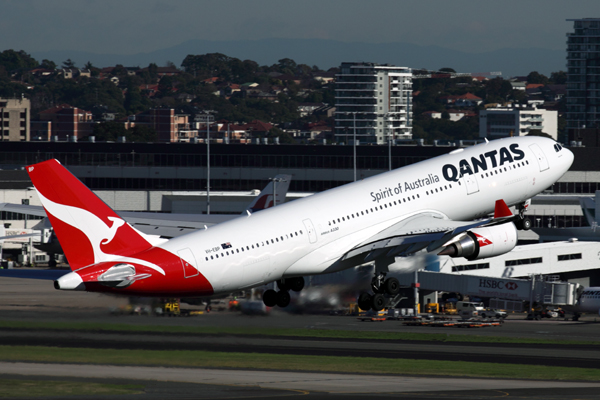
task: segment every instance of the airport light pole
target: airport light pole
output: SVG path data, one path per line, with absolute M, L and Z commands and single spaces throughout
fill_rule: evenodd
M 203 110 L 202 113 L 206 115 L 207 137 L 207 194 L 207 214 L 210 215 L 210 127 L 209 123 L 210 123 L 211 114 L 216 113 L 216 111 L 212 110 Z
M 388 139 L 388 149 L 389 167 L 389 171 L 393 170 L 392 169 L 392 144 L 393 124 L 392 126 L 388 125 L 391 121 L 391 115 L 387 112 L 384 117 L 384 121 L 387 133 Z
M 357 111 L 345 112 L 340 111 L 336 114 L 347 115 L 353 114 L 353 161 L 354 183 L 357 179 L 357 152 L 356 148 L 357 144 L 357 136 L 368 136 L 365 134 L 357 135 L 356 117 Z M 335 136 L 344 136 L 347 142 L 348 134 L 348 127 L 344 127 L 344 134 L 335 134 Z
M 353 116 L 353 156 L 354 182 L 356 182 L 357 178 L 357 165 L 356 144 L 356 112 L 352 112 Z

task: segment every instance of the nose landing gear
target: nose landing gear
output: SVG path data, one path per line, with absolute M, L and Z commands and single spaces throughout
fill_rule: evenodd
M 526 209 L 529 205 L 529 201 L 524 203 L 516 205 L 516 208 L 518 212 L 518 218 L 515 222 L 515 225 L 518 230 L 526 230 L 524 231 L 531 229 L 532 225 L 532 220 L 527 217 L 524 214 L 526 210 Z

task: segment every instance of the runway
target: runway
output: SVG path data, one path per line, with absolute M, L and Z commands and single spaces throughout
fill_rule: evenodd
M 368 375 L 266 371 L 250 371 L 211 369 L 89 365 L 60 364 L 48 369 L 48 364 L 36 363 L 10 363 L 0 362 L 0 376 L 5 374 L 44 377 L 64 377 L 136 381 L 160 381 L 192 383 L 199 386 L 189 395 L 198 398 L 240 398 L 265 397 L 272 398 L 298 396 L 312 398 L 344 398 L 357 395 L 367 395 L 379 398 L 388 398 L 420 399 L 437 398 L 441 395 L 446 398 L 489 398 L 493 397 L 514 398 L 521 397 L 525 390 L 529 392 L 528 399 L 550 399 L 555 398 L 566 399 L 565 394 L 576 395 L 578 399 L 598 398 L 597 394 L 600 389 L 600 383 L 557 382 L 492 379 L 473 379 L 453 378 Z M 231 387 L 237 388 L 237 393 L 232 396 Z

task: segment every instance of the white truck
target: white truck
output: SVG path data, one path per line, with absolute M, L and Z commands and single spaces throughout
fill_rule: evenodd
M 460 317 L 464 319 L 476 318 L 481 316 L 481 314 L 485 312 L 485 308 L 483 303 L 479 302 L 457 301 L 456 306 L 457 312 Z

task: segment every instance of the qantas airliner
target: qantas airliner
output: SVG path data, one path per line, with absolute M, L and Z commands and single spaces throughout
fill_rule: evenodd
M 573 154 L 553 140 L 539 137 L 517 137 L 491 141 L 368 178 L 256 213 L 250 213 L 212 227 L 167 240 L 140 232 L 128 224 L 55 160 L 50 160 L 26 167 L 73 271 L 54 281 L 57 289 L 103 292 L 137 296 L 180 297 L 205 297 L 260 286 L 277 280 L 279 290 L 265 290 L 263 300 L 267 306 L 288 306 L 290 299 L 289 290 L 300 291 L 304 286 L 304 276 L 339 271 L 369 262 L 375 262 L 375 274 L 372 281 L 373 294 L 361 293 L 358 304 L 363 309 L 382 309 L 387 297 L 399 291 L 398 280 L 385 276 L 396 257 L 407 256 L 425 249 L 445 256 L 475 259 L 490 257 L 511 251 L 517 243 L 517 228 L 527 229 L 531 224 L 523 214 L 531 198 L 556 182 L 572 166 Z M 516 206 L 517 213 L 513 215 L 507 205 Z M 495 217 L 476 220 L 493 212 Z

